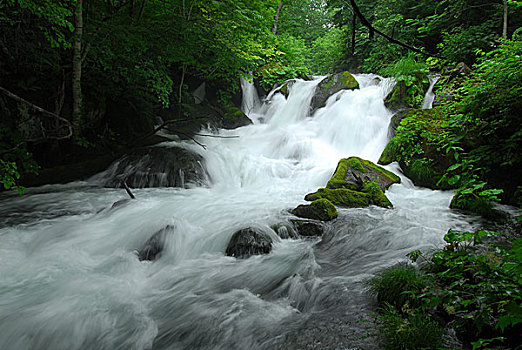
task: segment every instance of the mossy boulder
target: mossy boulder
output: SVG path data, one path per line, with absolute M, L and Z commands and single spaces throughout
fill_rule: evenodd
M 310 114 L 312 114 L 318 109 L 325 106 L 327 101 L 330 96 L 342 90 L 353 90 L 359 88 L 359 84 L 352 74 L 346 71 L 334 75 L 330 75 L 321 81 L 316 88 L 315 93 L 311 101 L 310 110 Z
M 321 188 L 317 191 L 306 195 L 305 200 L 311 201 L 323 198 L 327 199 L 335 205 L 342 207 L 356 208 L 357 207 L 366 207 L 370 205 L 375 205 L 386 208 L 390 208 L 394 207 L 376 182 L 372 181 L 366 181 L 360 189 L 360 191 L 342 188 L 336 189 Z
M 416 78 L 415 83 L 408 86 L 404 80 L 398 81 L 394 87 L 385 98 L 384 101 L 386 107 L 394 111 L 399 111 L 403 109 L 420 107 L 424 98 L 425 93 L 429 87 L 429 82 L 425 79 Z
M 340 160 L 334 173 L 328 182 L 326 187 L 329 189 L 338 189 L 340 188 L 360 191 L 366 181 L 375 181 L 383 192 L 390 187 L 393 183 L 400 183 L 400 178 L 391 172 L 377 165 L 370 161 L 362 159 L 358 157 L 351 157 Z
M 449 189 L 453 187 L 446 182 L 438 183 L 448 167 L 454 163 L 452 152 L 447 153 L 440 149 L 438 142 L 444 127 L 444 116 L 438 107 L 429 110 L 411 109 L 405 113 L 396 130 L 396 135 L 390 140 L 380 156 L 378 164 L 386 165 L 392 162 L 397 161 L 406 176 L 410 178 L 416 185 L 436 189 Z
M 377 183 L 373 181 L 366 181 L 363 186 L 362 191 L 368 194 L 371 204 L 386 208 L 392 208 L 393 206 L 389 199 L 386 196 Z
M 322 198 L 313 201 L 310 205 L 300 205 L 292 211 L 292 215 L 293 214 L 299 217 L 317 220 L 324 221 L 330 221 L 334 219 L 338 216 L 337 210 L 333 204 L 328 200 L 324 198 Z
M 314 201 L 318 199 L 324 198 L 329 200 L 333 204 L 337 206 L 344 207 L 365 207 L 370 205 L 370 198 L 368 194 L 362 192 L 341 188 L 337 189 L 319 188 L 316 192 L 307 194 L 305 197 L 305 200 L 310 201 Z
M 238 231 L 233 234 L 226 249 L 226 255 L 238 258 L 247 258 L 253 255 L 269 254 L 272 249 L 273 240 L 267 233 L 255 228 L 246 228 Z

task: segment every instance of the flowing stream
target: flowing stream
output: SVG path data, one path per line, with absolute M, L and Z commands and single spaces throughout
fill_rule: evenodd
M 293 217 L 287 211 L 304 202 L 304 195 L 326 185 L 340 158 L 356 155 L 376 162 L 386 144 L 390 114 L 382 100 L 392 86 L 390 80 L 359 74 L 360 90 L 340 92 L 331 97 L 325 107 L 308 116 L 310 101 L 318 81 L 297 81 L 291 86 L 288 99 L 275 91 L 265 103 L 257 102 L 254 89 L 245 89 L 244 103 L 254 124 L 233 130 L 220 130 L 218 135 L 236 138 L 200 138 L 206 150 L 189 141 L 175 141 L 171 143 L 202 154 L 209 177 L 208 186 L 189 188 L 151 188 L 134 190 L 137 199 L 125 206 L 109 209 L 113 203 L 126 197 L 124 190 L 102 188 L 95 180 L 29 189 L 25 195 L 0 194 L 0 349 L 307 349 L 374 349 L 378 347 L 359 320 L 369 316 L 369 301 L 364 292 L 364 281 L 383 268 L 404 260 L 407 253 L 418 248 L 426 251 L 439 247 L 448 228 L 469 228 L 473 219 L 451 211 L 448 207 L 452 193 L 414 187 L 394 163 L 387 168 L 402 176 L 402 184 L 393 185 L 386 193 L 394 205 L 394 209 L 377 208 L 339 209 L 339 218 L 329 223 L 322 239 L 281 239 L 270 229 L 271 225 L 287 222 Z M 271 254 L 241 259 L 225 256 L 224 251 L 234 231 L 254 225 L 272 235 L 274 246 Z M 136 252 L 156 232 L 167 225 L 174 226 L 174 233 L 168 236 L 164 254 L 157 261 L 139 261 Z
M 435 94 L 433 91 L 434 86 L 436 83 L 440 78 L 440 74 L 433 74 L 428 76 L 430 85 L 425 95 L 421 109 L 431 109 L 434 101 L 435 99 Z

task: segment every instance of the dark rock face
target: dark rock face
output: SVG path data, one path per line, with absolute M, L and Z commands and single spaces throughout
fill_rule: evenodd
M 164 228 L 158 231 L 152 235 L 150 239 L 146 242 L 143 248 L 138 251 L 138 256 L 140 261 L 147 260 L 155 260 L 160 257 L 165 245 L 166 236 L 174 232 L 174 227 L 169 225 Z
M 202 157 L 196 154 L 184 149 L 176 147 L 152 147 L 146 148 L 138 149 L 116 161 L 102 180 L 105 187 L 121 187 L 121 179 L 125 180 L 129 187 L 134 188 L 157 187 L 187 187 L 188 184 L 203 184 L 207 176 L 202 164 Z
M 323 221 L 330 221 L 337 218 L 338 214 L 337 210 L 333 204 L 329 200 L 324 198 L 319 199 L 315 200 L 309 205 L 300 205 L 291 212 L 298 217 L 304 218 Z
M 314 95 L 311 101 L 310 110 L 310 114 L 312 114 L 318 109 L 325 106 L 327 101 L 330 96 L 342 90 L 353 90 L 359 88 L 359 84 L 355 78 L 348 72 L 344 72 L 329 76 L 322 80 L 317 87 Z
M 300 236 L 307 237 L 311 237 L 322 236 L 324 232 L 324 225 L 322 222 L 313 220 L 292 220 L 293 224 Z
M 271 250 L 273 242 L 269 235 L 254 228 L 245 228 L 234 233 L 226 249 L 226 255 L 238 258 L 247 258 L 253 255 L 269 254 Z

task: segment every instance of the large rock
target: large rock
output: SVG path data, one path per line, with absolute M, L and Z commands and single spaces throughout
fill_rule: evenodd
M 174 226 L 167 225 L 166 227 L 160 230 L 153 234 L 145 244 L 138 252 L 138 256 L 140 261 L 147 260 L 155 260 L 160 257 L 163 250 L 165 246 L 165 242 L 168 235 L 174 233 Z
M 348 207 L 352 208 L 357 207 L 366 207 L 372 204 L 375 205 L 386 208 L 390 208 L 394 207 L 376 182 L 372 181 L 366 181 L 359 190 L 354 190 L 342 188 L 335 189 L 321 188 L 317 191 L 306 195 L 304 200 L 313 201 L 322 198 L 327 199 L 335 205 L 342 207 Z
M 362 159 L 358 157 L 351 157 L 349 158 L 341 159 L 338 164 L 334 174 L 327 183 L 327 189 L 340 189 L 338 188 L 348 189 L 356 191 L 361 191 L 366 181 L 371 181 L 376 182 L 380 189 L 384 191 L 390 187 L 393 183 L 400 183 L 400 178 L 391 172 L 377 165 L 370 161 Z
M 264 232 L 254 228 L 246 228 L 238 231 L 233 234 L 226 249 L 226 255 L 238 258 L 247 258 L 253 255 L 269 254 L 272 248 L 272 240 L 270 236 Z
M 392 208 L 393 206 L 389 199 L 385 196 L 384 192 L 391 184 L 400 182 L 400 178 L 391 172 L 369 161 L 356 157 L 350 157 L 339 161 L 338 165 L 335 172 L 328 182 L 326 188 L 320 188 L 316 192 L 310 193 L 305 196 L 305 200 L 309 201 L 326 200 L 337 206 L 353 208 L 356 207 L 366 207 L 370 205 L 375 205 L 386 208 Z
M 298 217 L 324 221 L 329 221 L 337 218 L 338 214 L 337 210 L 333 204 L 329 200 L 324 198 L 319 199 L 315 200 L 309 205 L 300 205 L 291 212 Z
M 102 175 L 101 180 L 105 187 L 121 187 L 121 180 L 125 180 L 129 187 L 133 188 L 156 187 L 186 187 L 195 184 L 200 185 L 204 183 L 207 175 L 202 165 L 203 160 L 201 156 L 182 148 L 176 147 L 168 147 L 154 146 L 156 147 L 143 148 L 135 150 L 114 162 L 106 173 Z
M 449 189 L 455 187 L 446 181 L 439 182 L 448 167 L 454 164 L 453 154 L 440 149 L 440 147 L 436 142 L 439 138 L 439 134 L 443 131 L 442 128 L 444 117 L 440 108 L 427 109 L 429 110 L 415 109 L 410 109 L 403 116 L 395 135 L 388 143 L 382 153 L 378 162 L 379 164 L 386 165 L 394 161 L 398 162 L 404 174 L 413 181 L 416 185 L 436 189 Z
M 351 90 L 359 88 L 359 84 L 355 78 L 349 72 L 345 71 L 334 75 L 330 75 L 321 81 L 316 88 L 315 93 L 311 101 L 310 108 L 310 114 L 312 114 L 318 109 L 325 106 L 327 101 L 330 96 L 342 90 Z

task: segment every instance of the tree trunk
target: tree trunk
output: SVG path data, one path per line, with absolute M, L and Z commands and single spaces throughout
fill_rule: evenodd
M 283 7 L 283 1 L 281 1 L 277 9 L 276 14 L 274 20 L 274 24 L 272 30 L 273 34 L 277 34 L 277 28 L 278 22 L 282 7 Z
M 82 70 L 82 59 L 81 55 L 82 45 L 83 25 L 82 8 L 82 0 L 77 0 L 77 5 L 75 11 L 75 29 L 73 45 L 72 74 L 72 82 L 73 126 L 75 135 L 79 135 L 81 132 L 82 110 L 81 76 Z
M 355 56 L 355 48 L 356 34 L 357 16 L 354 10 L 353 15 L 352 23 L 351 48 L 351 56 Z
M 507 39 L 508 20 L 508 0 L 504 0 L 504 7 L 503 26 L 503 38 L 506 39 Z

